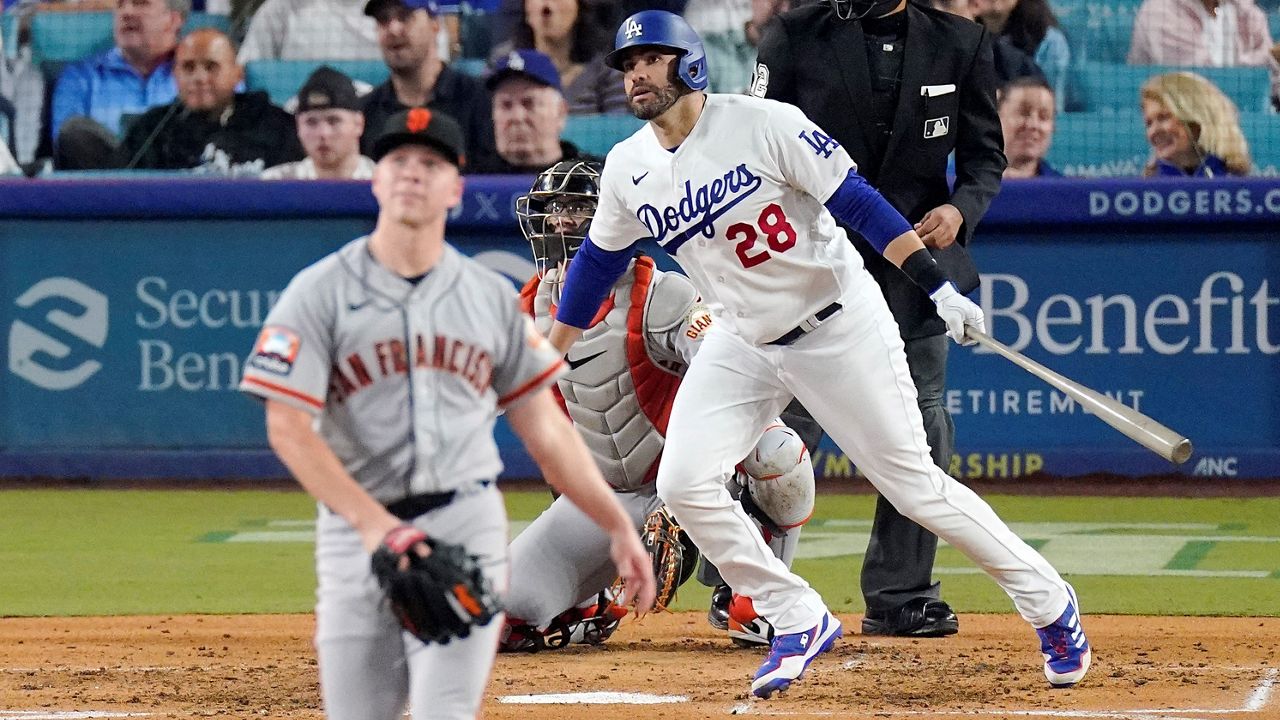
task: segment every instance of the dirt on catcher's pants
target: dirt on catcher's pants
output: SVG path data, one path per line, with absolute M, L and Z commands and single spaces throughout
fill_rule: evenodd
M 1035 633 L 1015 615 L 961 615 L 961 634 L 943 639 L 866 638 L 852 633 L 816 661 L 802 681 L 768 701 L 748 700 L 749 680 L 765 651 L 738 649 L 706 624 L 703 613 L 680 613 L 627 621 L 604 647 L 576 646 L 560 651 L 500 656 L 486 696 L 485 718 L 523 720 L 630 717 L 677 720 L 759 714 L 797 718 L 998 717 L 1002 711 L 1029 717 L 1101 716 L 1123 710 L 1126 716 L 1280 719 L 1280 618 L 1176 618 L 1085 616 L 1085 626 L 1095 650 L 1093 668 L 1080 687 L 1050 691 L 1043 677 Z M 311 615 L 0 619 L 0 718 L 21 717 L 14 712 L 37 711 L 40 717 L 71 718 L 70 713 L 144 713 L 148 720 L 202 717 L 237 718 L 321 718 Z M 625 700 L 669 702 L 628 708 L 581 704 L 548 704 L 544 701 Z M 859 628 L 858 616 L 844 615 L 845 628 Z

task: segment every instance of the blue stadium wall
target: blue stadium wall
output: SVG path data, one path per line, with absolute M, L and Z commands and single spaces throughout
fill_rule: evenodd
M 266 183 L 162 178 L 157 179 L 0 181 L 0 358 L 0 476 L 147 478 L 284 477 L 285 473 L 266 447 L 261 405 L 235 391 L 244 358 L 273 299 L 297 270 L 371 228 L 375 208 L 367 186 L 359 183 Z M 1197 448 L 1190 462 L 1176 468 L 1112 430 L 1067 397 L 991 353 L 953 348 L 946 402 L 959 428 L 953 474 L 963 478 L 1017 478 L 1039 470 L 1056 475 L 1178 473 L 1247 479 L 1280 476 L 1280 180 L 1045 182 L 1008 183 L 985 220 L 972 249 L 984 276 L 978 299 L 994 336 L 1067 376 L 1112 396 L 1190 436 Z M 460 249 L 519 282 L 533 270 L 514 223 L 512 204 L 527 178 L 470 178 L 464 201 L 450 220 L 449 237 Z M 501 422 L 499 436 L 508 478 L 537 476 L 536 470 Z M 832 445 L 814 453 L 820 474 L 851 475 L 855 467 Z

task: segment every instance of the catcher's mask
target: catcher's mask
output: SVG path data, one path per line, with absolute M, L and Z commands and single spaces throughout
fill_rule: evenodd
M 861 20 L 868 17 L 879 17 L 894 9 L 900 2 L 900 0 L 828 0 L 832 6 L 837 18 L 841 20 Z
M 585 240 L 598 203 L 602 165 L 591 161 L 566 160 L 557 163 L 538 175 L 529 193 L 516 199 L 516 210 L 522 234 L 529 241 L 538 277 L 544 280 L 548 270 L 570 260 Z

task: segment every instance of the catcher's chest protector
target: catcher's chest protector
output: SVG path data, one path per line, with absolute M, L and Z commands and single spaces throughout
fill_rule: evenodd
M 571 370 L 557 382 L 569 414 L 598 463 L 605 480 L 618 491 L 634 491 L 652 482 L 656 473 L 656 462 L 662 451 L 667 418 L 679 376 L 656 365 L 645 348 L 644 334 L 648 331 L 648 301 L 658 275 L 646 257 L 634 263 L 614 287 L 593 324 L 567 354 Z M 552 286 L 547 283 L 538 283 L 532 305 L 536 327 L 546 335 L 553 320 Z

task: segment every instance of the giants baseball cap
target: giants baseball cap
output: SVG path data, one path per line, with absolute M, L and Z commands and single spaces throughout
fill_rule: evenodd
M 413 10 L 422 9 L 427 11 L 429 15 L 434 17 L 439 15 L 440 10 L 436 0 L 367 0 L 363 12 L 365 16 L 375 17 L 382 8 L 390 6 L 401 6 Z
M 338 109 L 362 111 L 362 104 L 351 79 L 340 71 L 328 66 L 321 66 L 315 70 L 298 91 L 298 102 L 296 112 L 300 113 L 313 110 Z
M 405 144 L 419 144 L 435 149 L 460 168 L 465 165 L 465 143 L 463 133 L 458 123 L 448 115 L 424 108 L 418 107 L 392 115 L 375 141 L 371 156 L 376 162 L 393 150 Z
M 547 55 L 533 49 L 521 49 L 512 51 L 497 61 L 485 82 L 487 88 L 492 91 L 505 79 L 515 76 L 521 76 L 540 84 L 561 90 L 560 76 L 553 62 Z

